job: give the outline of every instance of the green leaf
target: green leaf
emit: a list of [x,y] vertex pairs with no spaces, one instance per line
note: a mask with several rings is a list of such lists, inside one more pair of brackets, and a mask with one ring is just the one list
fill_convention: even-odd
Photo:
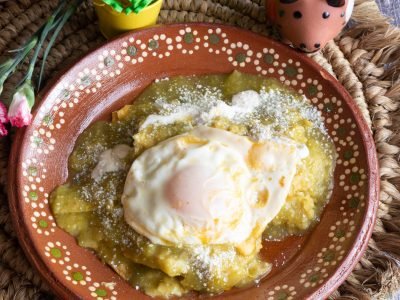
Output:
[[[12,65],[14,61],[14,59],[10,58],[8,59],[4,62],[5,63],[0,64],[0,74],[7,71]],[[1,74],[0,76],[1,78]]]
[[[12,65],[9,68],[4,74],[0,74],[1,78],[5,81],[15,70],[18,65],[23,61],[24,61],[26,57],[35,46],[37,45],[38,41],[38,37],[34,35],[31,38],[24,47],[22,52],[17,54]],[[25,81],[26,77],[25,75],[25,77],[22,82]]]
[[135,2],[132,7],[134,12],[137,13],[138,13],[142,10],[148,6],[155,1],[153,0],[141,0],[137,1],[133,1]]
[[122,3],[116,0],[103,0],[104,3],[110,6],[116,11],[120,13],[124,10],[124,7]]
[[131,5],[125,7],[124,4],[117,0],[102,0],[103,2],[113,8],[116,12],[120,13],[123,12],[128,15],[129,14],[133,12],[138,13],[143,9],[151,4],[155,2],[155,0],[129,0],[129,1]]
[[31,80],[35,65],[41,48],[48,34],[52,29],[55,17],[51,16],[43,27],[43,30],[41,31],[39,40],[29,64],[28,71],[23,80],[23,81],[27,80]]

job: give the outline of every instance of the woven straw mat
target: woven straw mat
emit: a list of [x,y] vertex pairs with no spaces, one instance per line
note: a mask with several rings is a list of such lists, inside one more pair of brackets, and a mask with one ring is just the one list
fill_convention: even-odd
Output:
[[[374,0],[356,0],[353,18],[352,27],[341,34],[335,41],[331,41],[322,51],[311,56],[342,83],[357,103],[373,132],[380,162],[381,185],[380,204],[377,222],[368,248],[364,256],[342,286],[332,295],[330,299],[390,299],[400,286],[400,168],[399,164],[400,148],[400,115],[398,110],[400,101],[400,29],[391,26],[389,21],[381,15]],[[29,264],[22,251],[12,227],[5,190],[7,179],[6,168],[12,137],[0,140],[0,234],[0,299],[53,299],[51,291]],[[159,19],[159,23],[190,22],[214,22],[231,24],[257,32],[266,34],[264,0],[165,0]],[[50,54],[46,65],[47,77],[63,68],[62,66],[89,52],[93,48],[105,42],[98,29],[96,17],[92,5],[88,2],[83,5],[65,26]],[[6,55],[8,50],[18,48],[46,19],[58,3],[54,0],[21,0],[0,2],[0,56]],[[7,83],[2,97],[6,99],[10,97],[10,92],[26,71],[28,65],[24,65]]]

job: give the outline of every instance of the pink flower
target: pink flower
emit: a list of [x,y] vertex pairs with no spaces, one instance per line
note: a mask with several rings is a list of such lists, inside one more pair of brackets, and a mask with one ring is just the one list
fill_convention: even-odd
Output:
[[17,95],[17,97],[14,97],[9,111],[8,116],[10,120],[12,126],[21,127],[29,125],[31,122],[32,117],[30,111],[31,110],[29,106],[25,96],[21,96]]
[[3,104],[5,103],[0,102],[0,123],[8,123],[7,109],[5,105]]
[[13,96],[12,102],[9,108],[8,114],[8,118],[10,121],[12,126],[21,127],[26,126],[30,124],[32,119],[31,110],[34,103],[34,93],[33,88],[30,81],[25,82],[16,92]]
[[0,136],[6,136],[8,133],[7,128],[6,130],[5,124],[8,123],[7,110],[6,105],[5,107],[4,103],[0,102]]
[[4,124],[2,123],[0,123],[0,136],[2,137],[7,136],[8,132]]

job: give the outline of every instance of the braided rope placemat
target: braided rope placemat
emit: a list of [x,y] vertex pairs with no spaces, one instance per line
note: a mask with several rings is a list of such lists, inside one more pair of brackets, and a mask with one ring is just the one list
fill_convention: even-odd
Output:
[[[391,26],[387,19],[381,15],[374,0],[360,0],[356,2],[353,17],[354,25],[334,41],[331,41],[321,52],[309,55],[339,80],[349,92],[357,103],[373,132],[380,162],[381,184],[380,204],[377,221],[372,238],[366,253],[346,281],[330,298],[335,299],[388,299],[400,286],[400,166],[399,162],[400,148],[400,114],[398,109],[400,101],[400,29]],[[12,138],[0,139],[0,183],[2,187],[0,191],[0,299],[49,299],[53,297],[50,290],[28,263],[19,245],[12,227],[5,191],[7,176],[6,170],[9,150]],[[228,23],[254,31],[266,34],[264,0],[165,0],[159,19],[159,23],[192,22],[207,22]],[[67,64],[105,41],[99,32],[93,8],[90,3],[85,3],[70,20],[62,31],[48,58],[46,72],[46,78],[53,76]],[[44,21],[57,4],[57,1],[43,0],[0,1],[0,55],[6,55],[8,50],[18,48]],[[27,68],[26,64],[6,83],[2,98],[8,99],[13,87],[21,79]]]

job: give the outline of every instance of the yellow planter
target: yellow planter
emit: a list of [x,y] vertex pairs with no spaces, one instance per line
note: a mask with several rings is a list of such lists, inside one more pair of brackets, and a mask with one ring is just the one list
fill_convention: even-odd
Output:
[[162,4],[163,0],[158,0],[149,6],[142,10],[137,14],[133,12],[128,15],[124,13],[119,13],[114,10],[108,5],[107,5],[100,0],[93,0],[94,6],[99,19],[99,25],[101,33],[107,38],[110,38],[117,35],[128,31],[145,27],[153,25],[156,23]]

